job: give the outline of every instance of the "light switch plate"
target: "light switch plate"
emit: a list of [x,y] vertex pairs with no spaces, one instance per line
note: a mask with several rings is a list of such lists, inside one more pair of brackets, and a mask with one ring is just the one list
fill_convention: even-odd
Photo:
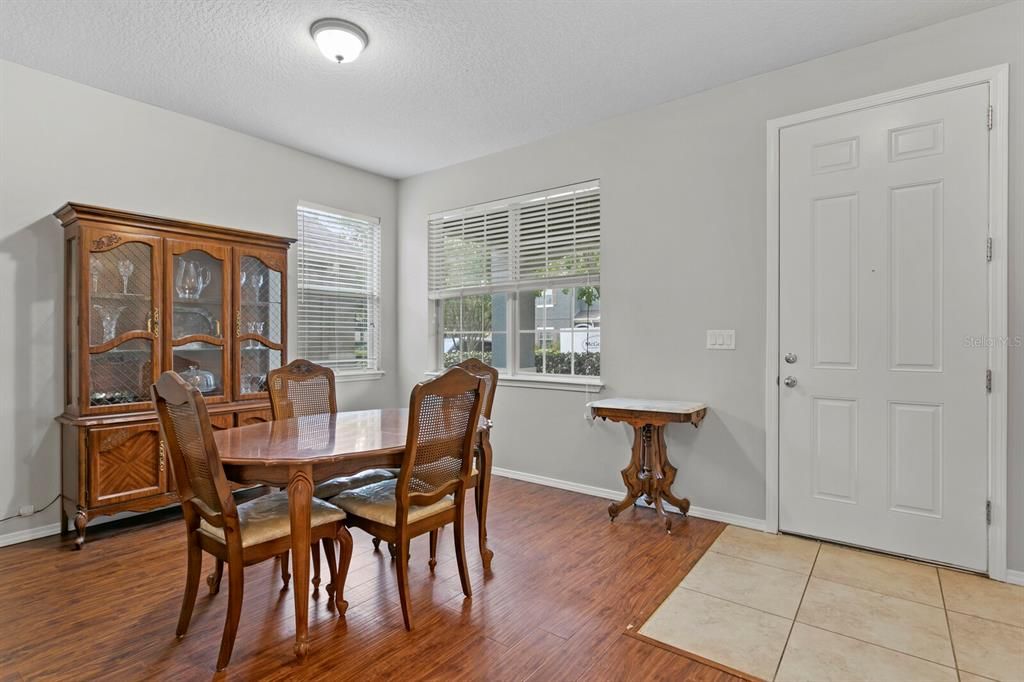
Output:
[[712,350],[735,350],[735,330],[707,330],[707,337],[706,348]]

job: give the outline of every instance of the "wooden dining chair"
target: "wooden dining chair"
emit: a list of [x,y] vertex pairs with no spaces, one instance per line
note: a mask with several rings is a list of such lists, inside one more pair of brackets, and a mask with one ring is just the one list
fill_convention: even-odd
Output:
[[[225,561],[228,566],[228,609],[217,662],[217,671],[223,670],[229,662],[239,622],[244,588],[244,567],[278,556],[290,546],[290,521],[287,492],[276,492],[236,505],[219,456],[204,399],[199,391],[172,372],[164,372],[150,390],[158,416],[163,440],[170,454],[187,533],[187,573],[186,586],[176,632],[181,639],[188,628],[197,594],[204,551],[216,557],[215,577],[218,587]],[[341,546],[341,566],[336,568],[332,541],[328,558],[339,614],[347,608],[337,576],[347,572],[352,552],[352,538],[344,524],[345,512],[314,497],[311,512],[311,537],[313,543],[336,538]]]
[[[485,384],[484,380],[461,369],[454,369],[436,378],[416,385],[411,392],[406,448],[398,477],[338,494],[329,501],[347,512],[346,524],[360,528],[377,538],[396,545],[398,584],[404,623],[409,631],[413,626],[408,578],[409,543],[413,537],[434,531],[450,523],[454,523],[456,556],[462,588],[466,597],[472,596],[465,555],[464,530],[464,503],[473,463],[473,453]],[[339,573],[338,590],[343,588],[345,576]]]
[[[335,414],[337,410],[335,373],[328,367],[322,366],[303,359],[296,359],[286,365],[271,371],[266,375],[273,417],[276,420],[323,414]],[[383,469],[370,469],[351,476],[342,476],[317,484],[314,490],[314,497],[324,500],[331,498],[343,491],[394,478],[394,473]],[[313,563],[313,584],[316,589],[321,583],[319,546],[313,544],[311,548]],[[290,576],[288,569],[288,553],[281,556],[281,579],[286,586]],[[323,544],[326,553],[330,539],[324,539]],[[380,541],[375,539],[374,546],[378,547]]]
[[[486,546],[486,527],[483,521],[486,517],[489,493],[488,487],[480,485],[480,471],[490,471],[491,464],[490,460],[489,439],[486,443],[482,435],[478,435],[474,450],[475,465],[468,486],[474,489],[474,499],[477,517],[479,549],[482,555],[491,553]],[[482,415],[490,428],[493,403],[498,380],[498,370],[476,358],[470,358],[453,366],[485,380],[485,388],[482,400]],[[438,538],[438,530],[430,534],[430,554],[429,566],[432,571],[436,565],[436,549]],[[490,556],[482,556],[485,567],[489,565]]]

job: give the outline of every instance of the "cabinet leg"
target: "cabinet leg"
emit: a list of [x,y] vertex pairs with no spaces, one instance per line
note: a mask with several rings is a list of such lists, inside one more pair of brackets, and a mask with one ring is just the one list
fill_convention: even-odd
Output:
[[88,517],[84,511],[78,510],[74,518],[74,523],[77,533],[75,541],[74,549],[80,550],[84,544],[85,534]]

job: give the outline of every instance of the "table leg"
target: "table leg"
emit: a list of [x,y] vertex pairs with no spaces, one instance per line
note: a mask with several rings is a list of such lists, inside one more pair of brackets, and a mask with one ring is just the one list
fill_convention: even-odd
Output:
[[[676,477],[677,470],[668,460],[664,426],[659,426],[655,428],[654,440],[654,446],[657,452],[656,456],[663,472],[663,476],[655,481],[657,496],[673,505],[686,515],[690,507],[690,501],[686,498],[678,498],[672,492],[671,487]],[[671,519],[666,516],[666,531],[671,532]]]
[[644,438],[643,427],[634,425],[634,438],[630,462],[628,466],[620,472],[627,489],[626,497],[621,502],[609,504],[608,512],[612,521],[625,509],[634,504],[639,497],[644,494],[644,483],[641,479]]
[[308,611],[310,576],[311,514],[313,485],[311,465],[293,467],[290,471],[288,489],[290,524],[292,543],[292,555],[294,583],[295,640],[294,652],[299,661],[303,660],[308,652]]
[[489,570],[494,553],[487,545],[487,535],[486,524],[492,461],[492,451],[488,435],[484,432],[480,438],[480,456],[477,486],[475,497],[478,519],[478,539],[482,563],[485,570]]

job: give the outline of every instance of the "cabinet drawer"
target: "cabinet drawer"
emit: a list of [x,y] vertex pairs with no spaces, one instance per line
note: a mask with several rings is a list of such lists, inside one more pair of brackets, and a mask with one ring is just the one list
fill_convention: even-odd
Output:
[[160,447],[159,428],[155,422],[141,425],[90,429],[88,439],[88,487],[90,506],[98,506],[112,504],[159,494],[167,491],[167,462]]
[[273,417],[271,410],[267,409],[261,410],[253,410],[236,413],[236,422],[237,426],[243,426],[251,424],[272,421]]
[[235,427],[234,417],[231,413],[225,414],[211,415],[210,420],[211,426],[214,431],[229,429]]

